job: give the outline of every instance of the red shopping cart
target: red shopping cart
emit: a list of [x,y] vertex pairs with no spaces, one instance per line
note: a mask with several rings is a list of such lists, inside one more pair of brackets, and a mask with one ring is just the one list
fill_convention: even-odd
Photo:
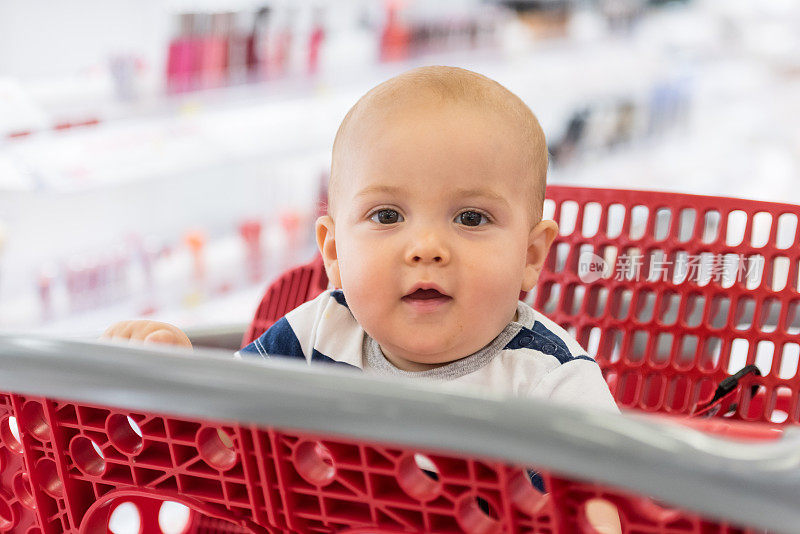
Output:
[[[137,357],[115,358],[106,375],[107,391],[75,386],[102,374],[109,347],[13,339],[0,344],[0,356],[16,357],[14,391],[0,396],[0,533],[105,532],[116,509],[127,502],[137,506],[141,532],[166,532],[163,503],[178,503],[192,512],[179,532],[536,532],[593,532],[586,509],[590,502],[605,501],[619,509],[624,532],[680,533],[753,532],[734,524],[787,525],[784,471],[775,466],[771,478],[747,473],[757,463],[733,443],[711,441],[712,446],[742,461],[719,459],[689,429],[633,420],[614,431],[622,416],[600,415],[583,420],[585,436],[570,438],[556,421],[521,402],[457,399],[486,416],[473,419],[457,410],[436,411],[452,398],[422,389],[404,406],[411,419],[386,409],[398,423],[377,433],[374,415],[393,390],[384,383],[374,392],[363,378],[332,375],[333,392],[314,370],[272,369],[262,383],[281,407],[249,406],[250,376],[214,360],[189,360],[122,347],[113,351]],[[798,423],[797,336],[800,331],[797,225],[800,207],[780,204],[664,193],[549,187],[547,208],[562,227],[536,290],[526,298],[577,337],[595,356],[621,408],[679,416],[714,415],[713,419],[687,419],[687,424],[715,434],[764,440],[767,458],[787,467],[789,446],[774,440],[783,425]],[[249,342],[283,314],[324,290],[327,283],[319,258],[284,275],[270,287],[244,340]],[[696,503],[675,491],[669,495],[686,507],[733,519],[733,523],[657,503],[641,495],[661,496],[661,486],[679,488],[682,478],[706,493]],[[637,446],[622,448],[627,468],[610,475],[603,454],[613,459],[616,449],[599,438],[627,436]],[[537,457],[561,476],[544,472],[546,495],[532,488],[522,459]],[[430,442],[408,441],[403,431],[438,417]],[[24,379],[27,365],[33,374],[39,361],[73,381]],[[180,402],[183,383],[189,396],[199,382],[209,388],[191,404]],[[523,435],[518,422],[531,421],[550,432]],[[538,455],[514,448],[522,436],[538,445]],[[751,495],[761,495],[755,516],[741,512]],[[135,375],[141,377],[136,398],[125,396]],[[475,439],[456,443],[451,437],[467,429]],[[628,491],[591,482],[593,478],[618,482]],[[180,368],[183,375],[165,383],[168,367]],[[163,370],[160,374],[142,368],[142,360]],[[664,463],[662,459],[680,453],[682,462]],[[647,482],[636,467],[651,468]],[[317,401],[329,403],[327,420]],[[664,444],[649,443],[645,436],[660,437]],[[58,350],[71,352],[69,359],[55,357]],[[569,450],[574,466],[558,453]]]

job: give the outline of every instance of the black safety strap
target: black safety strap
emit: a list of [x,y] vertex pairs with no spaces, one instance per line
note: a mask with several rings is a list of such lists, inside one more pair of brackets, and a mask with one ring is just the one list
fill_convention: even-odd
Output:
[[[761,376],[760,370],[752,364],[746,366],[738,372],[723,379],[717,387],[713,397],[710,401],[701,406],[698,406],[691,415],[698,417],[711,417],[717,414],[722,407],[723,401],[735,391],[739,385],[739,381],[748,374],[752,374],[756,376]],[[757,392],[760,386],[755,383],[751,388],[750,394],[752,398]],[[727,407],[726,413],[736,409],[736,404],[732,404]]]

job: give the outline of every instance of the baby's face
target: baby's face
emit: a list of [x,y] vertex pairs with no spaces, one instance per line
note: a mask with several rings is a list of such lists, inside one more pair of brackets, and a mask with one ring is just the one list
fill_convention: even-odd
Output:
[[531,289],[539,273],[530,263],[542,261],[555,231],[548,221],[532,230],[531,175],[523,167],[517,135],[493,115],[448,104],[444,109],[414,109],[365,128],[361,137],[364,145],[345,156],[332,219],[323,217],[318,224],[318,238],[335,285],[342,288],[353,315],[395,365],[406,370],[420,370],[464,357],[486,346],[514,318],[520,289]]

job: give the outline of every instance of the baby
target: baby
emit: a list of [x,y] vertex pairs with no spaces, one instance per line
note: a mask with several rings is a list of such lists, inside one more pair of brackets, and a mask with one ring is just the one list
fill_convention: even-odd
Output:
[[[519,300],[519,293],[534,288],[558,228],[554,221],[542,220],[548,148],[540,125],[526,104],[502,85],[476,73],[453,67],[422,67],[390,79],[365,94],[346,115],[334,139],[328,213],[316,221],[316,238],[333,289],[292,311],[237,355],[244,356],[288,356],[350,365],[373,373],[455,381],[501,392],[611,409],[617,408],[595,361],[560,327]],[[110,326],[103,337],[192,346],[187,337],[176,327],[152,321],[127,321]]]
[[[558,231],[555,221],[541,219],[548,159],[544,134],[535,116],[522,100],[495,81],[461,68],[424,66],[381,83],[362,97],[346,115],[337,133],[333,148],[328,213],[316,221],[316,238],[333,289],[287,314],[238,356],[287,356],[350,365],[373,373],[455,381],[502,392],[611,409],[617,408],[597,364],[563,329],[518,299],[520,291],[530,291],[536,284],[550,246]],[[103,336],[191,346],[187,337],[174,326],[151,321],[128,321],[112,325]]]
[[[533,290],[558,229],[554,221],[542,219],[548,157],[543,131],[534,115],[521,99],[495,81],[458,67],[423,67],[399,75],[370,90],[349,111],[338,130],[333,147],[328,213],[316,221],[316,238],[332,288],[292,311],[236,355],[247,357],[288,356],[355,367],[371,373],[452,381],[493,391],[612,410],[618,409],[596,363],[564,329],[520,301],[519,292]],[[127,321],[110,326],[104,337],[192,346],[185,334],[173,326],[151,321]],[[600,532],[619,532],[619,521],[613,509],[589,511]]]

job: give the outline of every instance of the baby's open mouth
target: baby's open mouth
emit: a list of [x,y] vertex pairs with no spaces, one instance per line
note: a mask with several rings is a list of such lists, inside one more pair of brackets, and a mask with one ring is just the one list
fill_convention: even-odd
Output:
[[422,286],[415,289],[400,299],[416,314],[421,314],[425,315],[439,312],[440,310],[444,310],[453,299],[452,297],[433,287],[426,287]]
[[445,299],[451,299],[451,297],[442,293],[435,289],[417,289],[417,290],[403,297],[403,300],[422,300]]

